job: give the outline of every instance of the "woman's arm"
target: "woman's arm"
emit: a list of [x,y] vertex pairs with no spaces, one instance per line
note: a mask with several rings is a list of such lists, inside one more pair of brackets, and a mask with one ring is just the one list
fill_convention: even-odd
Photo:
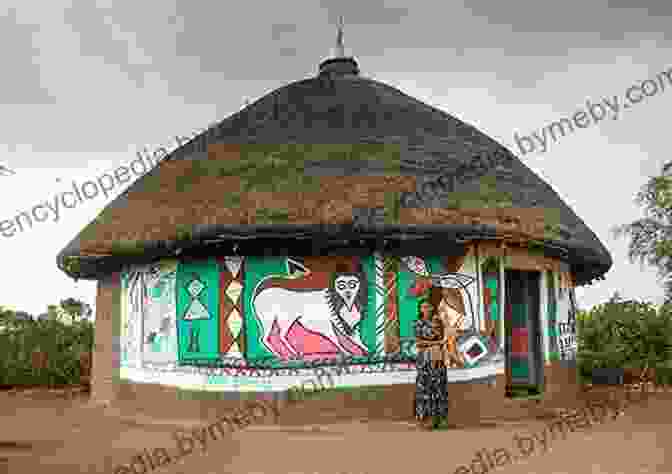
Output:
[[455,337],[460,335],[460,331],[456,328],[451,325],[448,321],[448,316],[444,313],[438,316],[437,318],[442,326],[442,335],[443,333],[442,341],[446,343],[449,337]]
[[427,348],[446,344],[450,336],[456,335],[456,331],[445,324],[442,318],[438,316],[435,316],[432,321],[432,338],[426,338],[418,337],[417,342],[418,348]]

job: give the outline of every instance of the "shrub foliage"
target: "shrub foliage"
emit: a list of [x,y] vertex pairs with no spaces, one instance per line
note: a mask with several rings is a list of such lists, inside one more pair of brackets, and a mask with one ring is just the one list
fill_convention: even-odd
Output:
[[0,385],[24,386],[39,385],[46,385],[50,386],[80,384],[80,358],[83,354],[92,352],[94,327],[92,322],[84,319],[76,320],[69,325],[51,316],[43,319],[19,318],[13,311],[0,308]]
[[624,301],[616,294],[606,303],[597,306],[588,312],[581,312],[577,318],[578,358],[581,375],[588,377],[594,368],[652,369],[661,374],[669,372],[672,355],[672,311],[669,305],[665,305],[657,310],[651,303],[632,300]]

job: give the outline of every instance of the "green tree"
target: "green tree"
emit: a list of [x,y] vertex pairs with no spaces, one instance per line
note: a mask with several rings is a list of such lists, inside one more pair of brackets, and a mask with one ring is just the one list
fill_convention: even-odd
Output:
[[8,308],[1,306],[0,307],[0,322],[5,322],[13,318],[14,312],[14,311]]
[[672,304],[672,160],[663,166],[661,175],[649,179],[636,196],[635,201],[639,206],[644,206],[646,216],[629,224],[615,227],[612,231],[616,237],[627,235],[631,238],[628,254],[630,261],[638,261],[657,267],[661,279],[665,289],[665,304]]
[[48,305],[47,308],[47,319],[52,320],[58,320],[60,315],[60,312],[61,308],[57,305]]

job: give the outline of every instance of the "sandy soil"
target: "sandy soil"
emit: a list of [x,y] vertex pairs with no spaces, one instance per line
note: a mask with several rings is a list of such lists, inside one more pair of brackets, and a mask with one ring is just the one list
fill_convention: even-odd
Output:
[[[544,430],[544,420],[495,421],[477,426],[434,432],[421,432],[408,423],[356,421],[309,427],[255,426],[207,442],[205,451],[197,443],[191,453],[166,465],[136,466],[136,473],[195,474],[315,474],[360,474],[433,472],[482,474],[486,472],[561,474],[615,474],[672,473],[672,392],[651,394],[649,401],[631,406],[615,419],[567,435],[565,439],[549,440],[547,452],[537,440],[535,451],[526,459],[515,460],[510,464],[484,470],[477,461],[470,467],[479,450],[485,449],[494,456],[497,447],[516,453],[515,436],[531,436]],[[178,429],[196,429],[215,420],[160,420],[122,414],[112,409],[90,404],[85,394],[68,400],[59,392],[40,390],[30,393],[0,393],[0,473],[133,473],[118,467],[130,464],[132,457],[146,449],[165,448],[171,457],[178,451],[172,434]],[[440,457],[431,457],[420,452],[434,453]]]

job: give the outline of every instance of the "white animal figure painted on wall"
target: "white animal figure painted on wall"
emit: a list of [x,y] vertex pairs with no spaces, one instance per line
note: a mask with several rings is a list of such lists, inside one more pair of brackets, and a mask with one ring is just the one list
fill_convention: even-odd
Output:
[[[270,276],[263,279],[258,285],[252,297],[252,307],[259,324],[261,342],[270,352],[284,360],[293,358],[306,359],[340,354],[362,356],[366,355],[368,351],[361,338],[361,325],[366,309],[366,281],[363,273],[349,272],[336,273],[331,279],[331,285],[327,288],[310,288],[309,280],[310,271],[304,268],[306,272],[282,277]],[[292,280],[304,279],[309,278],[300,285],[292,284]]]

